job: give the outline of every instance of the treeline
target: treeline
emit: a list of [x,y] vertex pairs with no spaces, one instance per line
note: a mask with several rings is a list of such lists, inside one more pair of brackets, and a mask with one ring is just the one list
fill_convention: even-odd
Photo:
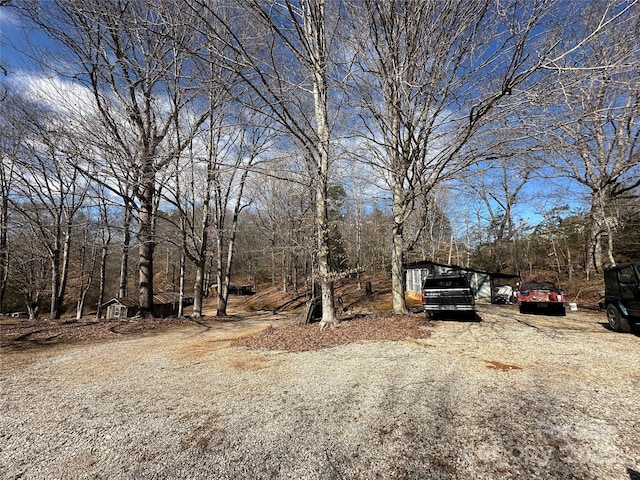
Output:
[[[589,249],[589,215],[583,212],[571,212],[566,208],[552,209],[543,221],[522,233],[517,234],[507,239],[479,242],[473,250],[470,257],[473,267],[490,271],[520,274],[523,278],[531,279],[541,275],[550,281],[554,281],[563,285],[584,286],[596,284],[603,290],[602,271],[595,272],[589,267],[592,260]],[[635,200],[625,205],[622,210],[612,243],[612,255],[618,263],[637,261],[640,257],[640,202]],[[485,239],[492,236],[491,229],[484,228]],[[605,236],[604,241],[608,244],[610,239]]]
[[[0,303],[4,312],[27,308],[33,318],[48,306],[50,317],[95,310],[110,297],[136,296],[140,315],[153,315],[153,292],[171,290],[194,296],[193,316],[201,316],[203,299],[216,284],[217,314],[225,315],[229,284],[267,282],[298,291],[317,281],[321,288],[324,326],[336,324],[332,282],[340,275],[371,271],[390,272],[395,313],[406,312],[402,264],[413,259],[429,259],[501,271],[531,272],[543,266],[560,275],[589,277],[607,265],[636,256],[640,154],[638,56],[640,5],[637,1],[599,0],[574,4],[550,0],[531,2],[441,1],[194,0],[69,2],[61,0],[15,0],[2,8],[24,27],[25,37],[10,44],[32,62],[29,68],[3,63],[0,195]],[[533,191],[559,200],[541,210],[544,220],[538,226],[520,220]],[[553,209],[568,204],[572,213]]]

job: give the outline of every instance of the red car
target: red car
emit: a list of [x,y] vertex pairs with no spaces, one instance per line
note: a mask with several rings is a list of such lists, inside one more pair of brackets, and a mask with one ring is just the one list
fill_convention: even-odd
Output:
[[546,309],[551,312],[562,315],[566,315],[566,307],[565,309],[566,295],[557,286],[550,282],[531,281],[533,282],[524,282],[520,285],[516,295],[517,300],[521,313],[542,308]]

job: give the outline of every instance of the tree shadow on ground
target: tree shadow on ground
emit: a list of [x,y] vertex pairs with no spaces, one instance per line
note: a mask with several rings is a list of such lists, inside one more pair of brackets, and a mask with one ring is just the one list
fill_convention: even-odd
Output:
[[273,313],[278,313],[282,311],[299,308],[305,304],[308,300],[308,293],[303,293],[282,304],[278,306],[273,309]]
[[469,322],[474,322],[478,323],[482,321],[482,317],[476,312],[442,312],[429,315],[431,320],[446,321]]
[[159,333],[168,329],[193,323],[189,318],[146,318],[144,319],[107,319],[99,322],[93,321],[53,321],[47,320],[24,322],[20,324],[5,326],[0,330],[0,345],[3,349],[10,348],[14,350],[26,350],[32,348],[49,347],[66,344],[75,344],[81,342],[116,338],[124,336],[128,336]]
[[[640,324],[631,324],[631,333],[629,334],[636,336],[636,337],[640,337]],[[617,333],[611,327],[608,322],[598,322],[599,326],[600,325],[606,330],[614,334]],[[640,477],[637,479],[640,480]]]
[[520,314],[525,315],[534,315],[551,316],[566,317],[566,310],[561,310],[557,309],[540,307],[541,308],[529,307],[524,310],[520,309]]

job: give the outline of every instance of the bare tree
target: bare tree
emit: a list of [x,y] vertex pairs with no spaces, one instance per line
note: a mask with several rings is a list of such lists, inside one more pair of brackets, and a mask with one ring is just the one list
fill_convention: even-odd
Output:
[[[212,170],[214,164],[212,150],[217,143],[211,142],[205,145],[206,151],[203,163],[193,145],[186,149],[182,158],[177,158],[172,186],[166,194],[167,199],[178,211],[177,223],[180,234],[180,246],[182,253],[180,261],[180,286],[181,308],[184,289],[185,262],[187,257],[195,264],[194,302],[191,316],[199,319],[202,315],[203,299],[205,292],[204,278],[209,249],[211,185],[212,181]],[[213,124],[207,127],[212,136],[215,128]],[[186,165],[180,164],[183,159],[187,158]]]
[[[180,212],[180,230],[182,234],[182,245],[187,256],[195,264],[196,270],[194,290],[194,304],[192,316],[201,317],[206,265],[207,259],[214,253],[216,258],[217,316],[226,316],[226,311],[238,223],[238,217],[244,206],[244,191],[247,178],[254,164],[269,141],[268,129],[257,120],[259,116],[227,98],[220,99],[218,104],[210,107],[211,114],[202,137],[196,137],[185,164],[177,167],[174,187],[166,197]],[[215,242],[215,247],[212,253],[209,237],[212,232]]]
[[[237,227],[237,219],[243,204],[244,185],[253,164],[268,141],[269,134],[261,114],[242,105],[249,102],[251,96],[235,68],[230,68],[226,58],[235,55],[229,46],[232,39],[220,20],[228,21],[226,12],[218,5],[209,4],[210,10],[203,9],[200,15],[190,17],[189,23],[198,33],[201,42],[207,46],[205,51],[187,51],[197,62],[202,80],[202,97],[208,113],[201,133],[194,137],[185,156],[176,160],[175,190],[166,194],[169,201],[179,209],[184,254],[195,264],[194,304],[192,316],[201,317],[207,261],[215,252],[217,291],[217,315],[225,315]],[[214,252],[211,251],[210,238],[212,234],[216,243]],[[228,222],[230,208],[232,220]]]
[[28,313],[29,319],[33,320],[39,317],[42,301],[46,294],[47,287],[50,283],[51,269],[51,262],[46,252],[44,252],[38,243],[33,241],[33,237],[28,227],[23,224],[21,219],[17,217],[13,234],[9,242],[12,253],[12,267],[9,276],[9,280],[18,293],[22,296]]
[[96,315],[96,319],[100,319],[102,314],[102,308],[105,297],[105,293],[107,273],[107,262],[109,254],[109,249],[112,239],[112,227],[109,212],[109,202],[107,199],[107,191],[100,185],[97,189],[98,208],[99,210],[101,243],[100,250],[99,275],[99,282]]
[[[236,125],[238,132],[235,146],[224,169],[219,169],[214,179],[214,230],[216,241],[217,263],[216,273],[217,285],[217,316],[225,316],[229,292],[238,225],[239,214],[248,205],[243,198],[248,175],[269,140],[268,130],[251,116],[247,118],[248,122]],[[222,253],[226,251],[226,258]]]
[[488,232],[487,244],[489,245],[491,259],[489,263],[483,265],[483,268],[499,271],[504,271],[509,265],[516,273],[519,268],[518,254],[515,241],[518,233],[518,222],[514,215],[514,209],[523,199],[523,190],[537,171],[536,167],[526,157],[526,153],[521,157],[515,156],[515,162],[511,159],[511,155],[501,155],[495,159],[477,166],[472,170],[472,174],[461,181],[460,189],[471,189],[483,204],[487,217],[484,224]]
[[93,222],[86,221],[82,226],[82,236],[79,240],[79,255],[77,266],[78,275],[76,280],[78,289],[76,307],[76,319],[80,320],[84,314],[87,295],[92,287],[95,269],[97,264],[100,250],[95,238],[97,235],[95,225],[90,224]]
[[406,226],[407,238],[407,258],[411,255],[418,255],[415,260],[431,259],[437,262],[441,261],[450,263],[455,243],[455,234],[450,221],[444,211],[447,206],[446,201],[447,191],[443,188],[433,190],[427,194],[417,198],[413,214],[408,217]]
[[58,112],[25,101],[22,105],[20,120],[14,116],[14,121],[18,122],[27,133],[19,160],[20,167],[16,185],[17,197],[13,204],[14,209],[19,211],[32,233],[48,255],[51,263],[51,304],[50,315],[52,319],[59,319],[62,312],[68,277],[75,218],[84,204],[88,188],[87,182],[73,166],[79,159],[68,154],[68,140],[64,131],[65,121]]
[[[308,268],[314,251],[313,202],[310,186],[302,183],[271,177],[260,177],[252,186],[255,210],[254,224],[256,229],[267,242],[264,250],[269,253],[271,282],[274,286],[279,278],[285,293],[291,285],[296,293],[304,276],[311,273]],[[272,169],[274,164],[270,163]]]
[[128,296],[128,291],[129,261],[129,251],[131,244],[131,225],[133,213],[133,208],[131,204],[128,200],[132,198],[132,194],[128,193],[125,187],[121,196],[123,203],[122,236],[120,271],[120,279],[117,297],[123,298]]
[[346,51],[354,57],[355,66],[350,75],[356,104],[360,110],[362,130],[370,154],[366,159],[376,167],[391,193],[393,217],[392,282],[394,313],[406,312],[402,270],[403,256],[406,249],[405,224],[414,207],[417,198],[477,160],[477,153],[468,147],[470,141],[488,121],[488,115],[541,65],[539,59],[545,52],[529,52],[529,46],[537,26],[546,12],[546,1],[504,6],[485,0],[457,2],[391,0],[382,2],[367,0],[351,4],[348,19],[352,49]]
[[[227,20],[211,9],[210,2],[192,0],[193,12],[200,17],[213,15],[219,23],[208,31],[217,38],[230,38],[233,55],[227,55],[230,67],[239,73],[246,84],[256,95],[260,103],[255,105],[291,137],[312,167],[315,198],[316,242],[319,281],[321,285],[323,311],[321,328],[336,325],[332,279],[330,273],[329,231],[327,205],[330,159],[330,144],[328,66],[329,60],[326,27],[325,0],[276,0],[266,3],[250,0],[236,4],[237,15],[232,15],[233,23]],[[226,27],[222,35],[218,29],[221,25]]]
[[[189,258],[195,265],[194,300],[192,317],[199,319],[202,315],[203,300],[205,287],[205,271],[210,252],[209,236],[211,232],[212,218],[212,200],[214,193],[214,183],[224,163],[224,153],[228,145],[234,142],[228,139],[234,137],[233,129],[228,123],[231,116],[228,112],[232,109],[232,93],[234,78],[227,70],[219,68],[212,58],[221,54],[216,48],[224,49],[225,45],[208,41],[208,63],[202,68],[207,68],[209,73],[205,83],[202,87],[208,102],[208,117],[204,123],[204,128],[199,136],[195,136],[183,156],[176,158],[173,188],[167,192],[166,198],[179,212],[179,229],[181,233],[181,247],[185,257]],[[184,283],[184,263],[187,258],[181,258],[181,298],[183,293]]]
[[570,179],[586,195],[589,206],[590,233],[587,249],[588,256],[587,275],[591,269],[599,272],[606,263],[615,264],[613,252],[615,234],[619,219],[617,204],[621,198],[630,193],[640,185],[640,95],[638,43],[640,39],[640,4],[635,2],[595,1],[579,8],[579,18],[567,28],[566,37],[577,44],[565,54],[546,64],[549,74],[547,80],[531,98],[534,110],[523,121],[544,147],[556,155],[548,156],[546,175],[556,178],[561,177]]
[[[124,201],[134,209],[138,223],[140,316],[153,314],[153,263],[155,240],[156,209],[159,189],[158,176],[189,143],[192,136],[207,117],[206,111],[193,118],[183,118],[185,107],[200,97],[199,78],[192,76],[192,65],[185,53],[184,45],[191,45],[194,30],[179,20],[179,11],[164,2],[93,1],[89,2],[53,0],[45,2],[27,0],[16,3],[19,12],[46,33],[56,45],[42,59],[61,59],[66,71],[61,71],[53,61],[47,66],[90,91],[90,103],[74,113],[81,117],[76,126],[88,125],[78,142],[78,151],[86,152],[88,144],[94,146],[85,159],[84,172],[119,194],[112,179],[117,178],[131,189],[131,197]],[[188,132],[178,139],[175,131],[176,125]],[[120,163],[104,163],[105,158],[118,159]]]
[[9,271],[10,251],[8,241],[8,234],[10,214],[10,198],[12,193],[20,147],[23,141],[24,133],[19,127],[19,122],[12,121],[12,113],[17,111],[12,104],[21,101],[14,95],[8,95],[2,102],[3,113],[0,117],[0,231],[0,312],[4,312],[4,300],[8,279]]

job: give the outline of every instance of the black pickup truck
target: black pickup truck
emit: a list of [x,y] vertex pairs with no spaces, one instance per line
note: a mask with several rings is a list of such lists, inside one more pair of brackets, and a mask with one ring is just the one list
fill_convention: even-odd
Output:
[[422,302],[424,311],[434,318],[438,315],[444,313],[465,312],[470,315],[475,314],[475,302],[473,293],[466,278],[461,275],[442,275],[438,276],[428,277],[423,281],[422,298]]

